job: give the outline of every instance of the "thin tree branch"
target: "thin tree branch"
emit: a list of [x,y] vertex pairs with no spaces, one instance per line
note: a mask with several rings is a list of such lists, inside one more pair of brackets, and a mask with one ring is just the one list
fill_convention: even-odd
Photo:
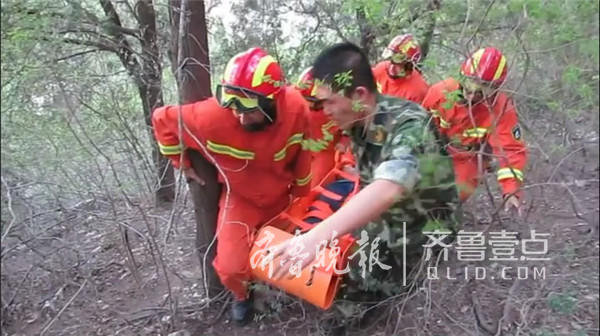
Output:
[[87,280],[86,278],[77,291],[62,308],[53,318],[42,330],[40,333],[40,336],[43,336],[58,318],[74,300],[80,293],[88,282],[88,278]]
[[101,51],[100,49],[89,49],[91,50],[87,50],[79,52],[69,55],[58,58],[54,60],[54,62],[58,62],[67,60],[73,58],[96,52]]
[[71,44],[73,44],[97,48],[98,50],[114,52],[114,53],[118,53],[118,48],[115,46],[109,45],[104,42],[87,40],[83,40],[71,38],[63,38],[63,42]]

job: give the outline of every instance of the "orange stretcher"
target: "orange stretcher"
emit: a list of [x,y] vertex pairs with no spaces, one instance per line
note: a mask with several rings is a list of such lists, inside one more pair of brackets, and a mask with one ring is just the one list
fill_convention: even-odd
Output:
[[[269,277],[269,266],[261,267],[261,262],[264,258],[268,247],[274,246],[283,241],[292,237],[295,231],[305,232],[311,229],[315,224],[311,224],[307,219],[321,216],[321,220],[332,214],[328,204],[318,199],[322,196],[339,201],[342,197],[324,188],[330,183],[341,180],[346,180],[353,183],[353,187],[350,193],[344,198],[343,205],[359,191],[359,176],[343,172],[339,153],[336,153],[336,165],[307,196],[297,199],[284,211],[267,225],[260,229],[250,252],[250,262],[253,278],[267,283],[305,300],[322,309],[328,309],[332,304],[341,283],[343,274],[334,270],[343,271],[347,266],[351,248],[356,241],[349,233],[338,239],[339,254],[327,247],[321,257],[302,270],[299,276],[290,278],[286,276],[276,281]],[[273,264],[278,263],[280,259],[274,259]]]

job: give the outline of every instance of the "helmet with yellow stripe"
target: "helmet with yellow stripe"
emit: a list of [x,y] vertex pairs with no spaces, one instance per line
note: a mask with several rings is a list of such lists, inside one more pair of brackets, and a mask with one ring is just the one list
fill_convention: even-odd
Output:
[[222,82],[223,85],[238,87],[255,92],[267,98],[273,98],[280,90],[284,83],[283,73],[277,61],[260,48],[255,47],[234,56],[228,63],[225,70]]
[[315,86],[314,79],[312,73],[312,67],[309,67],[303,71],[299,77],[297,82],[296,82],[295,86],[300,92],[305,99],[310,100],[315,98]]
[[460,74],[465,77],[489,84],[496,87],[501,85],[507,77],[507,64],[505,56],[497,49],[492,47],[487,47],[478,50],[462,63]]
[[259,111],[265,116],[270,123],[274,122],[276,116],[275,99],[284,84],[283,73],[277,61],[260,48],[254,47],[236,55],[229,61],[225,69],[221,83],[217,86],[215,94],[216,98],[222,107],[232,109],[237,114],[247,114]]
[[412,34],[405,34],[396,36],[392,39],[384,51],[382,57],[385,59],[390,59],[391,63],[399,64],[408,61],[416,64],[420,61],[421,57],[421,50],[419,46],[416,42]]
[[316,98],[316,87],[314,79],[312,72],[312,66],[303,71],[299,77],[298,81],[296,82],[295,87],[299,90],[303,97],[309,104],[310,110],[318,110],[322,109],[322,102]]

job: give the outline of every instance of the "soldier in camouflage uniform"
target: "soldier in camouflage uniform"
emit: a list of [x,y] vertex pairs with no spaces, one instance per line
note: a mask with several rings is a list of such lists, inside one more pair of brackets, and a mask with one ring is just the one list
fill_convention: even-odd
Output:
[[[355,233],[358,238],[361,230],[367,230],[371,244],[376,237],[380,237],[379,256],[382,264],[392,266],[388,273],[382,268],[370,270],[364,277],[360,266],[355,263],[359,260],[354,259],[349,275],[347,293],[358,291],[375,291],[390,295],[402,290],[398,285],[402,278],[403,251],[406,251],[407,267],[414,266],[420,258],[427,238],[422,231],[454,231],[456,220],[453,215],[458,203],[451,159],[447,155],[435,132],[435,127],[426,111],[415,103],[394,97],[377,95],[375,111],[372,120],[366,124],[353,127],[350,132],[361,179],[361,189],[376,180],[385,180],[403,184],[410,179],[417,179],[412,190],[401,197],[376,220],[370,222]],[[406,232],[402,223],[406,222]]]
[[[313,66],[313,75],[319,82],[317,97],[322,100],[325,113],[342,129],[351,135],[353,148],[361,178],[361,190],[335,213],[298,238],[308,256],[301,261],[304,267],[313,260],[315,247],[323,240],[330,241],[349,232],[355,232],[356,236],[366,238],[361,231],[366,230],[371,246],[367,246],[366,254],[370,257],[370,248],[374,247],[375,239],[379,238],[379,260],[392,268],[376,266],[365,274],[356,264],[357,256],[352,261],[354,265],[346,278],[349,291],[375,291],[388,295],[395,293],[401,286],[403,251],[406,251],[407,264],[420,258],[426,238],[422,231],[447,230],[453,228],[453,214],[458,203],[452,164],[437,136],[435,129],[427,112],[417,104],[405,100],[379,95],[367,58],[358,46],[348,43],[334,45],[320,54]],[[287,245],[284,243],[271,249],[274,258],[282,254],[282,264],[276,266],[275,277],[281,277],[286,273],[293,258]],[[406,223],[406,236],[403,232],[403,222]],[[367,260],[367,265],[371,265],[373,260]]]

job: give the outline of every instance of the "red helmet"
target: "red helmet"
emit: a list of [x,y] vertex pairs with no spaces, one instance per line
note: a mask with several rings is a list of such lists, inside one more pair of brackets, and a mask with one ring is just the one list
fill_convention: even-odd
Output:
[[283,73],[277,61],[260,48],[255,47],[236,55],[228,62],[223,76],[222,83],[225,86],[242,88],[261,95],[268,98],[273,98],[275,94],[279,92],[284,83]]
[[478,80],[489,83],[495,86],[498,86],[502,84],[506,78],[507,72],[506,58],[503,55],[498,49],[491,47],[487,47],[478,50],[474,53],[466,60],[462,63],[460,74],[466,77],[478,79]]
[[391,58],[393,63],[399,63],[404,60],[408,60],[416,64],[420,61],[421,57],[421,50],[419,46],[416,42],[411,34],[405,34],[394,37],[384,51],[382,55],[384,59]]
[[315,94],[315,90],[316,88],[312,72],[312,66],[303,71],[298,80],[295,86],[300,92],[304,98],[308,100],[312,100],[316,99]]

